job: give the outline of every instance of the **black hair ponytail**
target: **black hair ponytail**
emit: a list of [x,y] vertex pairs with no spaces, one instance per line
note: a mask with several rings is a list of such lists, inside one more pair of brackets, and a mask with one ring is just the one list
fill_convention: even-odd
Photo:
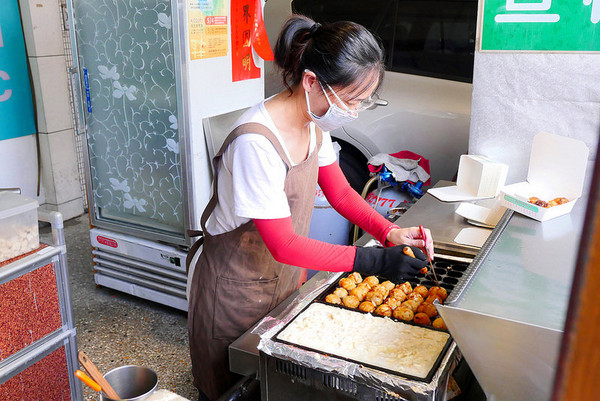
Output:
[[284,85],[290,90],[300,82],[304,69],[312,70],[321,82],[333,86],[348,86],[358,83],[363,82],[372,71],[379,71],[374,76],[378,81],[380,86],[384,72],[383,50],[376,39],[367,29],[360,25],[349,21],[342,21],[322,25],[305,16],[299,15],[293,15],[285,23],[279,35],[275,48],[275,63],[281,70]]

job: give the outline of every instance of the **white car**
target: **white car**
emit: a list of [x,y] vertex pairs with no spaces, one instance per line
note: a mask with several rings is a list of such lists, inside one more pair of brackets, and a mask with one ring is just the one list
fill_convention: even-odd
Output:
[[[293,12],[306,15],[321,23],[342,20],[349,20],[362,24],[380,39],[386,54],[386,73],[378,104],[370,109],[363,111],[357,121],[331,132],[332,137],[341,145],[340,164],[352,186],[360,192],[368,178],[366,160],[378,153],[393,153],[403,150],[410,150],[430,160],[432,183],[442,180],[452,180],[456,174],[460,155],[467,152],[469,131],[473,65],[477,12],[477,0],[298,0],[268,0],[265,6],[265,23],[271,44],[275,43],[277,35],[285,20]],[[270,96],[282,89],[281,79],[270,62],[266,64],[266,95]]]

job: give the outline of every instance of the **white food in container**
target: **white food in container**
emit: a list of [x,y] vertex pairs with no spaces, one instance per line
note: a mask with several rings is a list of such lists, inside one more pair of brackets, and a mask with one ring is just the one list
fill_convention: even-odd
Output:
[[450,337],[448,333],[432,330],[395,321],[388,318],[383,318],[317,303],[313,303],[282,331],[276,338],[284,341],[371,365],[420,378],[426,378]]

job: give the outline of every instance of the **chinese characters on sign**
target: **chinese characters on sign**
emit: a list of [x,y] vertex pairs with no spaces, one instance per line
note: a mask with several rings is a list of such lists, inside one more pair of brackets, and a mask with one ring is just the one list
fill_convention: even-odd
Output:
[[267,37],[262,14],[262,0],[231,0],[232,34],[232,78],[233,82],[250,79],[260,78],[260,69],[255,64],[253,50],[257,55],[266,60],[272,60],[273,57]]
[[226,56],[228,51],[228,17],[226,4],[226,0],[188,0],[188,12],[189,42],[191,60],[204,59],[209,58]]
[[481,50],[522,50],[545,51],[600,51],[600,0],[574,0],[570,1],[548,0],[533,1],[503,0],[485,0],[481,31]]

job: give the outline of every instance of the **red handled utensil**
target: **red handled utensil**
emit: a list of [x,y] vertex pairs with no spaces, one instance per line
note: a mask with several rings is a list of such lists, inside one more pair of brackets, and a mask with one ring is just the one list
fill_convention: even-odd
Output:
[[[429,249],[428,251],[427,247],[425,246],[426,254],[429,265],[434,277],[437,286],[440,287],[440,285],[436,275],[436,273],[431,260],[432,260],[429,254]],[[422,238],[425,243],[425,245],[427,244],[427,238],[426,233],[424,227],[420,224],[419,228]]]

